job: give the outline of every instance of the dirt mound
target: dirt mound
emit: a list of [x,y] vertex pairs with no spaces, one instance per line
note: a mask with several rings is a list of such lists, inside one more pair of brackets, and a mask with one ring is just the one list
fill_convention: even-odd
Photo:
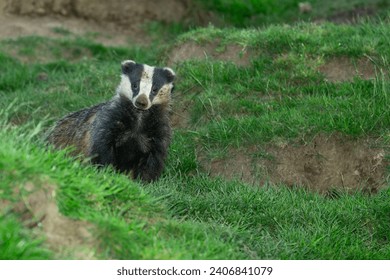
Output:
[[175,129],[182,128],[188,128],[189,126],[189,120],[190,118],[189,113],[189,109],[193,102],[177,100],[174,102],[176,102],[181,105],[179,106],[172,106],[170,113],[170,120],[171,124]]
[[[0,206],[0,210],[4,211],[6,209],[19,215],[26,226],[33,229],[39,237],[43,232],[46,237],[46,241],[48,248],[55,252],[59,258],[68,257],[79,259],[93,259],[95,254],[95,244],[96,242],[90,232],[93,226],[87,222],[73,220],[62,215],[59,211],[54,199],[55,195],[55,186],[51,185],[44,185],[38,189],[33,183],[28,183],[21,189],[15,188],[15,194],[19,197],[23,197],[22,201],[13,205],[9,202],[5,201],[1,201]],[[26,191],[29,194],[25,196]]]
[[352,24],[356,23],[365,18],[368,18],[376,15],[378,11],[379,8],[375,7],[355,7],[354,9],[346,11],[338,12],[327,18],[327,20],[335,23],[342,24]]
[[150,38],[146,35],[144,31],[140,29],[132,29],[122,30],[117,28],[115,24],[107,23],[104,24],[77,18],[53,17],[32,17],[26,16],[4,15],[0,15],[0,39],[7,38],[17,38],[23,36],[40,36],[52,38],[57,38],[74,36],[79,37],[86,37],[90,40],[108,46],[127,45],[130,43],[135,44],[146,44],[150,42]]
[[222,176],[226,178],[239,179],[254,185],[261,185],[268,181],[273,184],[281,183],[290,186],[300,185],[319,192],[324,193],[333,189],[340,189],[348,190],[361,189],[372,192],[385,185],[385,171],[387,163],[384,157],[385,151],[380,148],[374,148],[374,142],[369,140],[355,140],[337,135],[328,136],[318,135],[310,143],[282,144],[269,146],[264,149],[253,147],[245,151],[230,151],[228,158],[214,160],[209,163],[200,155],[201,165],[213,176]]
[[319,67],[319,71],[323,74],[328,81],[333,82],[339,82],[352,81],[355,77],[359,77],[366,80],[375,79],[376,71],[375,65],[367,58],[363,58],[353,61],[347,57],[339,57],[337,58],[332,58],[327,61],[323,65]]
[[301,184],[320,191],[324,191],[334,187],[342,188],[347,190],[361,188],[370,191],[374,191],[384,185],[385,168],[386,164],[384,158],[384,149],[372,148],[369,140],[352,140],[338,135],[334,135],[329,137],[323,136],[318,136],[309,144],[296,146],[290,145],[283,147],[271,148],[270,153],[274,155],[275,159],[274,165],[269,168],[271,180],[275,182],[280,182],[288,185]]
[[234,44],[227,45],[223,47],[219,47],[219,42],[211,42],[205,43],[201,45],[193,41],[189,41],[175,47],[171,52],[170,56],[169,54],[170,61],[167,63],[172,64],[185,61],[192,59],[202,59],[209,58],[217,60],[233,62],[237,65],[242,66],[246,66],[250,65],[250,60],[252,56],[252,51],[246,47],[240,45]]
[[184,0],[165,0],[161,1],[145,0],[141,2],[137,0],[116,0],[110,1],[90,0],[17,0],[5,0],[5,11],[12,14],[21,15],[38,16],[57,15],[81,18],[92,20],[99,22],[115,22],[125,26],[131,26],[135,24],[141,24],[147,21],[152,21],[177,22],[183,20],[188,10],[188,1]]
[[143,25],[150,21],[173,22],[185,21],[187,16],[191,11],[187,0],[169,0],[157,1],[147,0],[143,1],[129,0],[117,0],[109,1],[87,0],[0,0],[0,38],[15,38],[21,36],[36,35],[50,37],[60,37],[66,35],[89,36],[91,40],[107,45],[126,45],[130,43],[143,44],[148,44],[151,40],[144,30]]

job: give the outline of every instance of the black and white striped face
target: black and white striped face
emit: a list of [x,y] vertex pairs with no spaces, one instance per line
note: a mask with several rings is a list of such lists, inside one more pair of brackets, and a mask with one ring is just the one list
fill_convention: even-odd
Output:
[[163,68],[152,67],[145,64],[139,64],[131,60],[122,61],[122,71],[121,82],[117,90],[118,94],[126,97],[131,100],[134,106],[139,109],[146,110],[156,104],[167,104],[170,100],[175,74],[173,70],[167,67]]

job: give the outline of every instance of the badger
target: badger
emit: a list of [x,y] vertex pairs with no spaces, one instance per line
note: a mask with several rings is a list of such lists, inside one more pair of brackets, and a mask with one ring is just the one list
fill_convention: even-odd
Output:
[[115,95],[111,100],[76,112],[71,113],[58,121],[47,135],[47,142],[59,150],[68,147],[73,147],[72,154],[85,156],[94,164],[101,166],[112,165],[116,171],[132,174],[133,179],[139,179],[144,182],[150,182],[158,179],[162,173],[171,139],[172,132],[169,119],[169,110],[172,92],[174,87],[175,72],[171,68],[165,67],[161,68],[137,63],[131,60],[126,60],[121,63],[121,79]]

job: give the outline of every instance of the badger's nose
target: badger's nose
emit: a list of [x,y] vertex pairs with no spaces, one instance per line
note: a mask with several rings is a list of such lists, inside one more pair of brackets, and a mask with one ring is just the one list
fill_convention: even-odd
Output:
[[144,95],[142,95],[138,97],[135,102],[135,106],[140,109],[146,109],[148,105],[148,101],[146,96]]

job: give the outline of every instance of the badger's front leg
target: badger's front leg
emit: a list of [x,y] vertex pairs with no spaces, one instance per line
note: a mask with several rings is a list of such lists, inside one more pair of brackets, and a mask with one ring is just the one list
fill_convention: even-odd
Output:
[[158,155],[154,153],[151,153],[146,156],[142,158],[141,159],[138,166],[134,169],[134,178],[136,179],[140,179],[145,182],[151,182],[156,180],[161,174],[163,169],[164,163],[164,159],[163,159]]
[[140,159],[138,164],[134,167],[133,174],[135,179],[140,179],[145,182],[150,182],[154,181],[159,178],[163,170],[165,162],[167,155],[167,146],[170,144],[168,139],[165,141],[153,141],[152,149],[147,153],[144,154]]

